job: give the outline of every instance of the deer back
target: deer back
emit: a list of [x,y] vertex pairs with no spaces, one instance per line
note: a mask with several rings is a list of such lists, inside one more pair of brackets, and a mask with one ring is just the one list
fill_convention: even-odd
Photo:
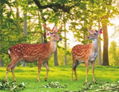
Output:
[[89,44],[85,45],[77,45],[72,48],[72,51],[73,59],[78,60],[87,60],[91,54],[93,46],[93,44]]
[[40,58],[45,59],[49,57],[51,53],[49,43],[45,43],[41,44],[18,44],[14,46],[13,46],[9,49],[9,53],[12,59],[12,57],[17,57],[23,59],[27,61],[38,60]]

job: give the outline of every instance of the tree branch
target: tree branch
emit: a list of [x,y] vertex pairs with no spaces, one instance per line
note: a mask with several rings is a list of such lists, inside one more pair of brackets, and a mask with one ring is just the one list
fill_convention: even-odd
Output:
[[37,5],[39,9],[43,9],[50,8],[54,10],[55,11],[57,10],[55,9],[60,9],[65,12],[68,12],[69,13],[71,8],[73,7],[71,6],[67,6],[56,3],[54,3],[46,5],[41,5],[41,3],[37,0],[33,0],[36,5]]

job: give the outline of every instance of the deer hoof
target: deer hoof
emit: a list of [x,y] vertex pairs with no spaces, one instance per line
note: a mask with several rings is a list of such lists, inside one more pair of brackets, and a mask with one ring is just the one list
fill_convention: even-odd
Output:
[[5,79],[1,81],[4,83],[9,81]]
[[41,81],[37,79],[36,81],[39,82]]
[[38,77],[36,81],[39,82],[40,80]]
[[45,81],[47,81],[47,78],[44,78]]
[[96,84],[97,84],[96,80],[94,80],[93,83]]
[[77,81],[79,79],[76,78],[74,79],[71,80],[73,81]]
[[86,80],[83,84],[83,85],[87,85],[88,83]]
[[14,82],[16,82],[16,80],[11,81]]

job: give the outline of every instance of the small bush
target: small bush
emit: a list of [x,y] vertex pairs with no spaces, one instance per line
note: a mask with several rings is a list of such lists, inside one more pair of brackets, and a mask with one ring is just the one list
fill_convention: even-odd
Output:
[[13,92],[17,92],[24,89],[25,87],[25,83],[23,82],[19,84],[17,82],[13,81],[9,82],[11,81],[7,81],[1,80],[0,83],[0,90],[7,90]]
[[51,82],[45,85],[42,86],[45,88],[66,88],[68,86],[58,83],[60,82]]

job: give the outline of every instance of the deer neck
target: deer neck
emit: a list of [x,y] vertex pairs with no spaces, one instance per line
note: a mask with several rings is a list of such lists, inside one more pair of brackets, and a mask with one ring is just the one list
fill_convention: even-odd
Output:
[[98,39],[95,39],[92,41],[93,47],[94,52],[98,52]]
[[57,41],[51,40],[50,41],[50,48],[51,52],[55,52],[57,43],[55,42]]

